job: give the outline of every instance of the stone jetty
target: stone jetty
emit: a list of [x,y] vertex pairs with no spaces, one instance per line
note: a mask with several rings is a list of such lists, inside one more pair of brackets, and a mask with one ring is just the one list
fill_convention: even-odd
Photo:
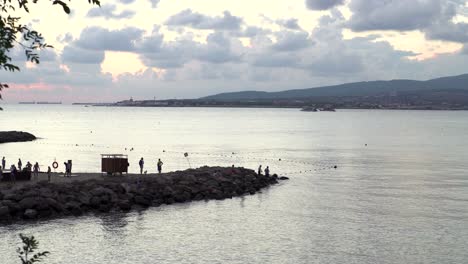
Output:
[[265,188],[287,178],[285,177],[258,175],[252,170],[243,168],[207,167],[174,172],[158,175],[134,176],[107,176],[102,178],[68,182],[52,183],[41,181],[14,187],[4,186],[0,188],[0,223],[11,223],[17,220],[30,220],[54,218],[65,216],[77,216],[93,213],[107,213],[152,207],[168,204],[214,199],[219,200],[245,195],[252,195]]
[[0,143],[20,142],[24,142],[36,140],[37,138],[33,135],[29,133],[20,131],[0,131]]

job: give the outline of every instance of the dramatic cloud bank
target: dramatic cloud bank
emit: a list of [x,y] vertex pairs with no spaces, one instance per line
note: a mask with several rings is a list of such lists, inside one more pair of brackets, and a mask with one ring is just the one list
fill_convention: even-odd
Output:
[[[181,8],[171,1],[148,1],[120,0],[107,3],[100,8],[90,8],[69,18],[74,26],[43,32],[55,42],[56,49],[40,51],[41,65],[26,63],[23,51],[16,49],[11,52],[12,60],[23,68],[19,73],[0,72],[2,82],[10,83],[12,87],[5,92],[5,98],[10,101],[43,98],[67,101],[113,101],[130,97],[139,98],[191,98],[222,92],[252,89],[274,91],[285,89],[304,88],[355,81],[404,78],[421,79],[466,73],[468,66],[468,12],[467,1],[457,0],[394,0],[390,1],[372,0],[333,0],[281,1],[268,5],[259,0],[220,3],[201,0],[200,4]],[[51,29],[60,19],[51,17],[32,21]],[[258,5],[258,12],[251,7]],[[276,5],[281,6],[279,15]],[[290,10],[287,17],[281,16]]]

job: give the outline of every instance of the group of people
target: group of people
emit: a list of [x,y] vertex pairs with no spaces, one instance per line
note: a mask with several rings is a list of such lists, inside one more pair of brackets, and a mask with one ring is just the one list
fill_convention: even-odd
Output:
[[[159,160],[158,158],[157,167],[158,173],[160,174],[162,173],[162,169],[163,163],[160,158]],[[143,174],[144,166],[144,158],[142,157],[139,162],[140,172],[140,174]],[[146,173],[148,171],[144,171],[146,175]]]
[[[33,166],[29,161],[27,162],[25,167],[23,167],[23,162],[22,164],[21,158],[19,158],[17,163],[17,167],[14,163],[9,167],[11,181],[14,183],[16,182],[16,177],[20,171],[32,172],[35,179],[38,179],[39,175],[40,169],[39,163],[37,161]],[[0,169],[0,176],[2,176],[3,170],[7,169],[6,168],[6,161],[5,157],[2,157],[2,159]],[[48,176],[48,180],[50,183],[51,170],[50,166],[49,165],[47,172]]]

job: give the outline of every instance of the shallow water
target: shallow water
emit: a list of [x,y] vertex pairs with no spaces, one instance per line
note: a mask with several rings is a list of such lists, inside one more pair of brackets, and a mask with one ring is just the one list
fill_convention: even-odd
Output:
[[[468,163],[468,112],[406,111],[358,111],[344,110],[333,113],[306,113],[293,109],[154,108],[120,108],[67,106],[7,105],[0,114],[0,130],[28,130],[43,139],[33,142],[0,145],[0,156],[7,156],[7,165],[22,157],[23,162],[38,161],[43,167],[55,161],[73,160],[74,171],[86,172],[99,171],[100,154],[111,153],[129,154],[131,172],[136,172],[138,159],[144,156],[147,171],[155,171],[157,157],[165,161],[164,170],[174,170],[205,165],[235,165],[255,168],[260,164],[269,165],[273,172],[289,176],[291,180],[265,190],[261,194],[222,201],[214,201],[165,206],[128,214],[90,216],[0,227],[0,263],[19,263],[15,253],[19,232],[33,234],[40,240],[42,249],[53,251],[46,263],[310,263],[466,263],[468,259]],[[189,152],[189,160],[184,157],[183,152]]]

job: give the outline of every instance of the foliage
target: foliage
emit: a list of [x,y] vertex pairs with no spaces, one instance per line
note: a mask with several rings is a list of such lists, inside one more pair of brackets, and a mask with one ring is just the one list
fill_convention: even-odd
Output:
[[[9,54],[10,50],[16,46],[20,46],[24,50],[27,60],[33,63],[39,64],[39,58],[38,51],[47,48],[52,48],[52,46],[45,43],[43,36],[38,32],[28,26],[21,24],[21,17],[10,15],[18,10],[23,10],[29,13],[29,4],[35,4],[40,0],[33,0],[30,2],[27,0],[0,0],[0,69],[12,72],[21,70],[18,66],[11,63],[12,59]],[[59,0],[48,0],[54,5],[60,5],[65,13],[70,14],[70,9],[66,2]],[[90,4],[94,4],[100,6],[100,0],[87,0]],[[8,88],[7,84],[0,83],[0,100],[1,98],[1,92],[4,88]]]
[[19,235],[22,241],[23,245],[22,247],[17,248],[17,252],[22,262],[22,264],[31,264],[41,262],[43,258],[50,254],[51,253],[47,251],[41,252],[39,252],[35,254],[34,253],[38,248],[39,243],[34,237],[34,236],[29,237],[22,234]]

